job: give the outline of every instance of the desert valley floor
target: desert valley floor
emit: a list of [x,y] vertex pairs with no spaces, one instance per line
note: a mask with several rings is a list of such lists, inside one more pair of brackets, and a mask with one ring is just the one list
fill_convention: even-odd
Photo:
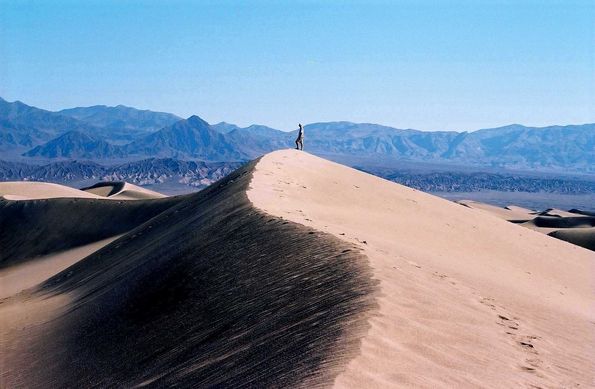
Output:
[[[169,197],[129,184],[103,184],[81,190],[43,183],[0,183],[0,311],[1,387],[207,387],[345,387],[354,388],[417,387],[549,388],[592,387],[595,377],[595,252],[588,250],[595,229],[593,216],[552,210],[546,215],[535,215],[523,208],[495,209],[473,202],[454,203],[302,152],[285,150],[265,155],[198,193]],[[564,240],[584,241],[581,248]],[[557,233],[564,223],[570,228]],[[546,235],[556,231],[559,239]]]

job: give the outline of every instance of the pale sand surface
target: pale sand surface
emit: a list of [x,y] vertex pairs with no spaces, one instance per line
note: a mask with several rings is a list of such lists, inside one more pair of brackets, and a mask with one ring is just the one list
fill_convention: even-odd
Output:
[[56,274],[101,248],[118,238],[119,236],[109,238],[61,252],[40,257],[30,260],[24,261],[20,264],[5,268],[0,270],[0,299],[8,297],[32,287]]
[[21,200],[40,199],[65,197],[88,198],[101,198],[100,196],[80,190],[57,184],[40,182],[16,181],[12,182],[0,182],[0,196],[4,197],[9,200]]
[[492,216],[301,152],[287,150],[267,154],[257,165],[248,196],[255,206],[271,214],[330,233],[363,249],[373,269],[374,277],[380,281],[379,309],[370,321],[371,328],[362,343],[360,353],[336,379],[335,386],[360,388],[411,387],[589,387],[593,385],[595,366],[595,312],[593,308],[595,263],[595,253],[510,223]]
[[563,217],[578,217],[585,216],[580,214],[572,213],[563,210],[553,208],[546,211],[545,214],[548,215]]
[[514,205],[509,205],[505,207],[505,209],[530,215],[536,214],[537,212],[533,210],[526,208]]
[[114,187],[109,185],[85,190],[81,190],[62,185],[42,182],[16,181],[12,182],[0,182],[0,196],[8,200],[26,200],[56,198],[86,198],[101,199],[124,200],[136,200],[162,198],[167,197],[163,194],[128,183],[124,183],[123,188],[119,191],[109,196],[108,195]]
[[473,209],[477,209],[488,212],[490,214],[499,218],[510,221],[513,220],[530,220],[536,217],[533,211],[520,207],[512,206],[508,206],[504,208],[492,205],[471,200],[460,200],[455,202]]

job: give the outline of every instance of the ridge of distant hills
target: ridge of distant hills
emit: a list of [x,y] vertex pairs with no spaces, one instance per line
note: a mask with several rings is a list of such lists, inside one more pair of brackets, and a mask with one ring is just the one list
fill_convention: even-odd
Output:
[[75,156],[79,158],[96,159],[100,159],[118,157],[120,158],[124,156],[124,149],[94,136],[86,132],[76,131],[70,131],[42,145],[37,146],[23,154],[23,156],[30,157],[36,157],[40,156],[48,158],[57,158],[67,156]]
[[[191,190],[190,188],[201,189],[222,178],[243,164],[239,162],[218,162],[184,161],[173,158],[151,158],[143,160],[110,165],[106,165],[95,162],[74,160],[53,162],[41,165],[35,165],[26,163],[0,160],[0,181],[37,181],[67,184],[75,187],[100,181],[124,181],[144,186],[148,185],[168,193],[182,193]],[[396,169],[355,166],[357,169],[418,190],[435,193],[440,192],[451,193],[489,191],[589,195],[595,193],[595,179],[589,176],[573,177],[507,173],[481,172],[415,170],[411,171]]]
[[[211,125],[197,116],[181,119],[175,115],[120,106],[115,107],[99,106],[76,108],[53,112],[29,106],[21,102],[8,102],[0,98],[0,152],[4,160],[23,160],[82,159],[102,161],[117,159],[121,161],[146,159],[152,157],[208,161],[246,161],[273,150],[291,147],[296,134],[258,125],[243,128],[226,122]],[[485,167],[520,169],[562,170],[569,172],[595,173],[595,124],[572,125],[535,128],[515,124],[503,127],[467,132],[444,131],[428,132],[364,123],[330,122],[305,125],[305,147],[311,153],[344,160],[371,160],[389,165],[402,161],[419,161]]]
[[242,163],[222,162],[183,161],[175,159],[150,158],[143,160],[113,165],[104,165],[89,161],[59,161],[41,165],[34,165],[26,163],[0,160],[0,181],[38,181],[58,183],[78,183],[104,181],[124,181],[140,185],[156,185],[177,188],[181,186],[188,187],[203,188],[224,177],[239,167]]
[[145,110],[140,110],[122,105],[111,107],[103,105],[98,105],[89,107],[80,107],[58,111],[57,113],[62,115],[71,117],[97,127],[105,129],[109,133],[118,135],[125,139],[134,139],[135,136],[142,135],[153,132],[170,125],[182,119],[175,115],[168,113]]

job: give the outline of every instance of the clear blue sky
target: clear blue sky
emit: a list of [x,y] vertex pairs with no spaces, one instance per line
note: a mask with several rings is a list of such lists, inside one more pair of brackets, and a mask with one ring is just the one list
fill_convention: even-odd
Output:
[[511,124],[541,125],[595,122],[595,1],[218,1],[0,1],[0,96],[11,101],[17,99],[38,107],[55,110],[68,107],[100,104],[123,105],[172,112],[185,117],[195,113],[212,123],[224,120],[242,125],[260,123],[287,130],[295,128],[298,122],[343,120],[380,123],[402,128],[468,130]]

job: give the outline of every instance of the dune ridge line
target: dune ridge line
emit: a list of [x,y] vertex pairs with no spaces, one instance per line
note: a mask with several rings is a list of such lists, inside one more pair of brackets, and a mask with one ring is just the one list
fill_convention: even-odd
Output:
[[[368,327],[368,318],[375,306],[375,282],[360,250],[330,235],[268,214],[255,208],[247,198],[246,191],[251,180],[256,160],[200,193],[179,197],[177,203],[91,255],[27,292],[4,301],[0,309],[9,309],[20,303],[22,320],[16,320],[3,336],[7,344],[6,371],[2,372],[6,385],[36,387],[75,385],[124,386],[144,385],[193,387],[214,385],[231,387],[268,386],[328,386],[358,351],[361,339]],[[27,309],[42,301],[59,300],[58,308],[27,322]],[[25,350],[19,340],[30,339]]]

